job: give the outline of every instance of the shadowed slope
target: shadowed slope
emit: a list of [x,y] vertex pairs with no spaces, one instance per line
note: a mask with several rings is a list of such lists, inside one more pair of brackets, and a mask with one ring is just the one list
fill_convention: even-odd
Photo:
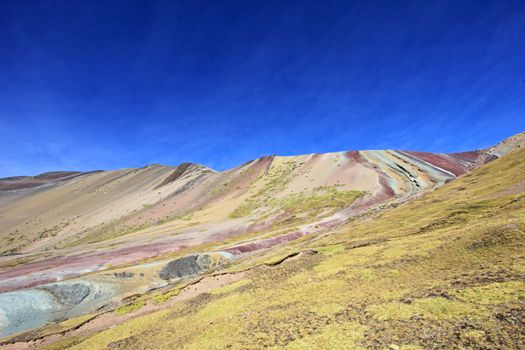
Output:
[[10,191],[26,189],[43,186],[47,186],[55,184],[61,181],[65,181],[73,178],[79,176],[87,174],[99,172],[99,171],[88,172],[88,173],[69,171],[56,171],[54,172],[50,172],[44,173],[34,176],[23,176],[3,178],[0,179],[0,191]]

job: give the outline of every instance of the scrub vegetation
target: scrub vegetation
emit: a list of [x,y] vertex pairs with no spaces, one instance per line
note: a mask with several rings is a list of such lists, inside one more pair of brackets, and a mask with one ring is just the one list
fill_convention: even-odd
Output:
[[238,218],[250,215],[257,210],[265,210],[271,213],[282,210],[289,214],[305,214],[316,215],[323,211],[343,208],[349,206],[358,198],[368,194],[364,191],[346,190],[339,190],[337,185],[331,186],[324,186],[316,188],[310,192],[299,192],[288,195],[282,198],[270,197],[259,194],[247,200],[231,213],[230,218]]

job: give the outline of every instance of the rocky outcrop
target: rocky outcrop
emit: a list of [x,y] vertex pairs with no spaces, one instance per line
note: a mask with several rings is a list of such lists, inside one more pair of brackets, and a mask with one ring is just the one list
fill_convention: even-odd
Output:
[[189,163],[182,163],[176,167],[174,171],[163,180],[160,184],[154,188],[157,189],[164,186],[177,180],[189,172],[196,171],[212,172],[212,170],[197,164]]
[[49,291],[52,295],[56,297],[60,303],[72,305],[77,305],[81,303],[91,292],[90,288],[88,284],[77,282],[79,283],[63,284],[55,284],[44,286],[43,285],[42,289]]
[[163,267],[159,273],[159,277],[165,280],[175,279],[189,277],[198,275],[202,273],[210,271],[220,266],[226,262],[227,258],[225,254],[217,253],[207,254],[192,255],[173,260]]
[[116,272],[113,274],[115,278],[120,279],[129,279],[133,277],[135,273],[124,271],[120,272]]

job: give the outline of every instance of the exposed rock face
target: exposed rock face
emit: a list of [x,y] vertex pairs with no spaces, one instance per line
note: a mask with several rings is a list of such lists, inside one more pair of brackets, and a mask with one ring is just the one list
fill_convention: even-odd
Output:
[[56,297],[58,301],[64,304],[77,305],[83,301],[91,292],[89,285],[82,283],[74,283],[70,284],[60,284],[48,285],[41,288],[48,291]]
[[109,302],[119,290],[114,283],[99,282],[95,279],[94,281],[84,280],[73,280],[48,284],[33,288],[24,289],[0,294],[0,338],[27,330],[47,323],[66,319],[80,315],[93,312]]
[[221,255],[215,254],[201,254],[199,255],[192,255],[177,259],[170,262],[159,272],[159,277],[166,280],[194,276],[213,269],[220,265],[224,259]]
[[189,163],[182,163],[176,167],[174,171],[159,184],[154,188],[157,189],[175,181],[182,177],[184,175],[191,171],[196,171],[213,172],[212,170],[197,164]]
[[502,141],[496,145],[488,149],[488,153],[496,157],[500,157],[516,149],[522,148],[525,143],[525,131],[508,138]]
[[197,255],[193,255],[174,260],[170,262],[159,272],[159,276],[163,279],[167,280],[175,278],[179,278],[188,276],[197,275],[203,268],[197,263],[198,257]]

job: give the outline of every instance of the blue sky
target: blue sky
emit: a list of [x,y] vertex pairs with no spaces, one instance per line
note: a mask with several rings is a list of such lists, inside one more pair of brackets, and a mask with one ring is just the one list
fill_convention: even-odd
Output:
[[51,170],[84,170],[135,167],[151,163],[176,164],[189,160],[221,170],[270,153],[284,155],[359,149],[394,148],[445,152],[484,148],[525,129],[525,1],[327,1],[69,1],[4,1],[0,2],[0,176],[34,174]]

